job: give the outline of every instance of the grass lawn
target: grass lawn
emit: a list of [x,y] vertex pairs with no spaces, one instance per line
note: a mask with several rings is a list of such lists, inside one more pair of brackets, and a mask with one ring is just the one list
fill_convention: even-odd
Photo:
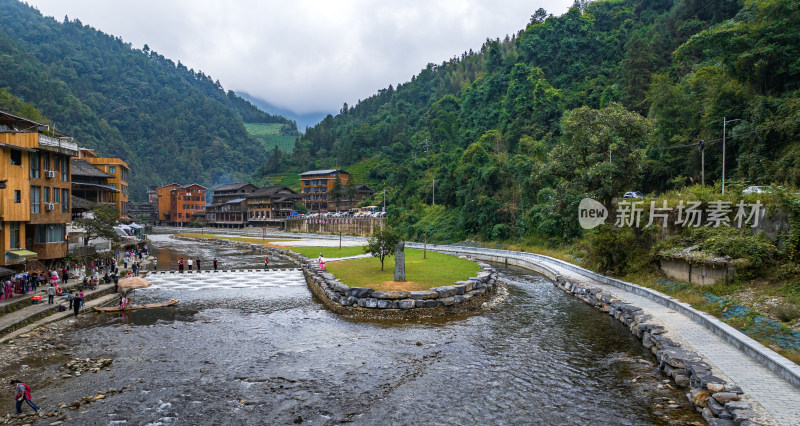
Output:
[[339,262],[331,262],[326,265],[326,269],[337,276],[341,281],[352,287],[369,287],[379,291],[398,290],[405,290],[412,291],[429,289],[433,287],[452,285],[456,281],[465,280],[470,277],[474,277],[481,270],[475,262],[449,255],[428,251],[427,259],[423,259],[423,250],[406,249],[406,282],[393,282],[394,257],[385,258],[384,271],[380,271],[380,262],[378,258],[357,259]]
[[345,246],[340,249],[337,247],[285,247],[286,249],[303,255],[311,259],[316,259],[321,252],[326,259],[331,258],[347,257],[357,255],[364,254],[363,248],[361,246],[349,247]]
[[276,145],[282,152],[292,152],[294,146],[295,140],[299,136],[292,136],[282,135],[281,131],[287,125],[279,123],[244,123],[245,128],[249,134],[260,141],[264,149],[268,151],[272,151]]
[[287,239],[270,239],[254,238],[238,237],[226,235],[222,235],[194,233],[180,233],[176,235],[195,238],[208,239],[213,239],[217,238],[222,239],[233,241],[250,243],[255,244],[265,244],[277,241],[284,241]]

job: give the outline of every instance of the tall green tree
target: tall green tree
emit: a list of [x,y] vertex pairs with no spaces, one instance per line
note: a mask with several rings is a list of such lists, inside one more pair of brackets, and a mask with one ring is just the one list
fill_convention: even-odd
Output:
[[84,245],[88,247],[89,239],[102,238],[115,242],[119,242],[121,238],[113,228],[117,223],[120,212],[114,205],[106,204],[101,204],[92,209],[92,218],[79,218],[72,221],[76,226],[81,228],[86,232],[87,236],[84,240]]
[[402,239],[400,234],[390,227],[384,227],[377,230],[368,238],[367,243],[363,248],[364,252],[378,258],[381,263],[381,270],[384,271],[384,260],[386,256],[392,256],[396,246]]

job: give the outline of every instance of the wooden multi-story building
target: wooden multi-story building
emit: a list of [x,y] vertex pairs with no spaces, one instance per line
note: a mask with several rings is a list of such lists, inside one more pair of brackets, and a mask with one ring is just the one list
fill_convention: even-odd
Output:
[[279,225],[287,218],[294,209],[295,204],[301,202],[303,197],[299,194],[285,186],[271,186],[257,190],[247,196],[247,220],[250,225],[258,226]]
[[71,166],[72,188],[72,196],[84,199],[92,203],[105,203],[117,205],[117,200],[120,194],[120,190],[109,185],[109,180],[112,176],[82,159],[72,158],[70,162]]
[[350,178],[350,174],[344,170],[338,169],[320,170],[308,171],[300,174],[301,184],[301,194],[303,197],[303,202],[310,213],[323,213],[328,211],[329,193],[334,188],[334,183],[338,179],[341,187],[349,184]]
[[206,188],[198,184],[191,184],[175,188],[170,191],[170,222],[177,225],[181,225],[193,221],[193,215],[197,213],[205,211],[206,197]]
[[260,188],[250,183],[235,183],[223,185],[214,189],[212,193],[212,204],[207,208],[206,215],[206,221],[209,226],[224,227],[243,227],[247,225],[248,196]]
[[172,203],[171,196],[171,191],[181,186],[175,183],[165,185],[155,188],[156,196],[156,200],[154,204],[156,205],[158,213],[157,221],[160,223],[167,223],[171,222],[171,207]]
[[63,258],[67,254],[66,224],[71,221],[70,201],[71,191],[70,157],[78,155],[78,148],[71,138],[61,133],[51,131],[48,126],[0,110],[0,179],[4,186],[0,192],[0,251],[4,254],[0,261],[0,265],[19,265],[29,258],[48,260]]
[[108,185],[120,191],[115,203],[120,212],[120,216],[123,218],[128,218],[129,198],[128,180],[130,169],[126,162],[119,158],[108,158],[100,157],[90,149],[84,148],[80,148],[79,158],[85,160],[89,163],[112,176],[108,180]]

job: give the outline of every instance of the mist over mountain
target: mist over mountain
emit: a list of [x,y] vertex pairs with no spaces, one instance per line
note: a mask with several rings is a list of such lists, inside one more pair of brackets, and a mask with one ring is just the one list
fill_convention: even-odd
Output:
[[307,127],[311,127],[322,121],[329,113],[327,112],[316,112],[300,114],[285,108],[278,107],[265,100],[251,95],[243,91],[237,91],[237,95],[246,100],[257,107],[262,111],[269,114],[285,117],[290,120],[295,121],[297,129],[303,133]]

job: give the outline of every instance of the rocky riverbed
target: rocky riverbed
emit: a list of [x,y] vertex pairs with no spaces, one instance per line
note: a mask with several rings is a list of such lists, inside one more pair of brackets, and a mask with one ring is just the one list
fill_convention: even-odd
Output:
[[[33,400],[43,408],[49,417],[14,417],[13,389],[7,384],[1,412],[8,423],[114,424],[118,423],[239,424],[435,423],[440,424],[528,423],[559,424],[704,424],[685,398],[656,368],[654,357],[618,322],[569,296],[542,277],[517,269],[497,268],[508,287],[507,301],[481,314],[442,319],[374,323],[344,319],[326,309],[304,286],[269,287],[250,289],[164,289],[136,290],[137,304],[177,297],[179,305],[121,315],[89,313],[42,328],[0,347],[2,381],[17,378],[33,386]],[[180,243],[170,249],[180,252]]]

